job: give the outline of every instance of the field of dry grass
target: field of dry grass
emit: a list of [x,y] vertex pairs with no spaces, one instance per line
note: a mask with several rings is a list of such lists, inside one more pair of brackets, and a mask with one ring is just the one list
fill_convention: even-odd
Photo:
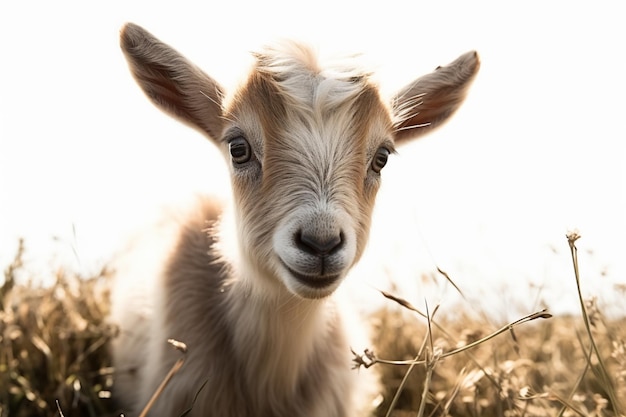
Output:
[[[581,300],[581,315],[552,317],[545,311],[536,312],[511,323],[498,323],[487,314],[461,314],[453,319],[438,318],[436,305],[428,311],[419,311],[398,294],[386,294],[388,304],[372,316],[376,336],[371,353],[356,352],[355,358],[363,366],[376,366],[383,377],[384,390],[375,416],[625,416],[626,410],[626,327],[622,320],[604,318],[600,305],[591,300]],[[111,394],[112,382],[108,345],[116,330],[106,320],[109,309],[109,271],[104,271],[92,277],[81,277],[58,270],[56,283],[44,289],[15,279],[28,274],[22,263],[22,243],[13,262],[5,268],[3,284],[0,288],[0,416],[118,416]],[[577,267],[575,236],[569,235],[574,271]]]

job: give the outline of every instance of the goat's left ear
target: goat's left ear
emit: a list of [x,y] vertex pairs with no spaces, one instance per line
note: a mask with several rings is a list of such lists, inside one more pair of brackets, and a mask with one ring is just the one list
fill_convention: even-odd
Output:
[[394,98],[392,104],[396,119],[400,122],[396,125],[395,138],[396,144],[401,144],[430,132],[433,129],[445,123],[454,112],[458,109],[465,98],[467,92],[480,67],[480,61],[477,53],[473,51],[461,56],[449,65],[439,67],[433,72],[419,78],[401,90]]

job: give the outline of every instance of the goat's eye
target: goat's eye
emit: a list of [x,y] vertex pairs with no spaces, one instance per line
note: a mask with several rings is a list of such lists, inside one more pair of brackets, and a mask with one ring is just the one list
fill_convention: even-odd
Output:
[[379,173],[386,164],[389,156],[390,152],[387,148],[382,147],[377,150],[371,163],[371,168],[375,173]]
[[229,151],[232,159],[235,164],[242,164],[247,162],[251,159],[252,153],[251,147],[248,141],[242,136],[238,136],[229,141]]

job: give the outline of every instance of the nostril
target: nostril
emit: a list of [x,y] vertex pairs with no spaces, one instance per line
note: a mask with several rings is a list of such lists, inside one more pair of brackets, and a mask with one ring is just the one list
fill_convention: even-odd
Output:
[[297,244],[300,249],[308,253],[316,255],[330,255],[337,251],[343,246],[344,238],[343,232],[330,236],[318,236],[302,231],[296,233],[295,239]]

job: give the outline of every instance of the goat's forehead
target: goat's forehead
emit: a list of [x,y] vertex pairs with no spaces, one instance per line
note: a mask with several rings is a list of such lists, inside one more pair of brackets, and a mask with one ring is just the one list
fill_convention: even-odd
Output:
[[267,48],[263,51],[256,54],[256,64],[254,70],[266,76],[271,82],[275,83],[277,89],[283,98],[291,104],[314,108],[323,105],[333,106],[348,104],[356,99],[369,84],[369,73],[356,66],[344,63],[326,66],[321,65],[313,51],[305,46],[297,43],[286,43],[281,47]]
[[235,115],[234,119],[243,117],[253,111],[263,126],[263,130],[286,128],[291,124],[307,125],[312,130],[322,127],[335,128],[360,126],[378,123],[379,135],[386,135],[386,131],[391,131],[392,124],[389,110],[380,99],[377,89],[370,78],[370,73],[356,66],[343,63],[332,66],[321,66],[311,49],[296,43],[289,43],[276,47],[268,48],[255,54],[256,62],[247,80],[235,94],[227,107],[227,112],[244,113]]

